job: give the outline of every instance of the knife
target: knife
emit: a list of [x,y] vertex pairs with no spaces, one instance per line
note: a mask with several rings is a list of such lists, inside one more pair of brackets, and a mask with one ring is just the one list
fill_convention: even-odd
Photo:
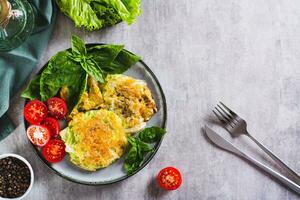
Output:
[[300,194],[300,186],[291,180],[280,173],[275,171],[269,167],[263,164],[254,158],[246,154],[241,150],[239,149],[230,142],[218,134],[207,126],[205,126],[205,132],[207,136],[213,143],[219,147],[243,158],[249,161],[257,166],[277,179],[286,186],[294,191],[298,194]]

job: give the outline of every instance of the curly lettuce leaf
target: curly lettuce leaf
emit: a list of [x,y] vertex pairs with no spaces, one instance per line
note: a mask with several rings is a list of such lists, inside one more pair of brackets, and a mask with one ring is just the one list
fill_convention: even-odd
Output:
[[57,3],[63,13],[64,13],[71,18],[74,22],[76,27],[82,27],[82,26],[86,27],[90,31],[98,29],[104,27],[104,23],[103,20],[99,19],[91,6],[89,2],[91,1],[87,0],[56,0]]
[[125,6],[129,12],[131,14],[125,19],[121,18],[129,24],[132,24],[141,13],[140,4],[141,4],[141,0],[121,0],[121,1]]
[[128,24],[130,25],[131,24],[135,21],[136,17],[140,15],[141,11],[140,6],[140,0],[95,0],[93,1],[101,3],[105,2],[108,6],[110,6],[115,9],[115,11],[119,14],[120,18]]
[[141,13],[140,4],[140,0],[56,0],[57,3],[63,13],[64,13],[72,19],[77,27],[82,27],[82,26],[86,27],[89,31],[100,29],[107,26],[113,25],[122,20],[128,24],[132,24]]
[[97,15],[98,17],[98,18],[102,20],[104,24],[104,27],[113,25],[121,21],[122,21],[122,19],[119,15],[115,10],[115,9],[110,6],[106,5],[107,4],[102,4],[98,2],[92,2],[91,4],[93,9]]

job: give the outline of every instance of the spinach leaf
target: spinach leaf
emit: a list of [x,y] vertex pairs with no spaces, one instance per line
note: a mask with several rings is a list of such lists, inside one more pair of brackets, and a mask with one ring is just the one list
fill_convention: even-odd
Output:
[[22,92],[21,96],[24,98],[27,98],[31,100],[36,99],[40,99],[40,77],[42,76],[38,75],[34,77],[33,77],[26,89]]
[[151,143],[159,141],[164,134],[166,133],[165,129],[163,129],[159,127],[154,126],[152,127],[147,128],[140,132],[138,136],[140,140],[144,142]]
[[70,60],[71,53],[68,51],[61,51],[63,52],[59,52],[54,56],[50,59],[49,63],[45,69],[43,71],[40,78],[40,90],[41,100],[44,101],[56,95],[60,88],[64,86],[70,86],[75,85],[85,72],[79,64],[71,59]]

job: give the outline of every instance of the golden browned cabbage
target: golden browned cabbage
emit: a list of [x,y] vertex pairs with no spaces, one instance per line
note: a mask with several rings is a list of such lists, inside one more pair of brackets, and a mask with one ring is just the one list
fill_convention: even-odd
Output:
[[71,162],[80,167],[81,168],[91,171],[106,167],[114,161],[122,156],[125,148],[127,144],[127,140],[121,118],[113,112],[104,109],[77,113],[70,122],[67,128],[63,130],[60,134],[66,145],[66,151],[70,153]]
[[104,101],[104,107],[114,112],[118,115],[124,120],[125,128],[125,132],[136,132],[141,129],[145,127],[145,122],[149,120],[154,114],[157,110],[156,105],[152,97],[151,92],[144,81],[135,79],[131,77],[124,75],[117,74],[119,75],[108,75],[106,79],[106,84],[102,86],[102,94]]

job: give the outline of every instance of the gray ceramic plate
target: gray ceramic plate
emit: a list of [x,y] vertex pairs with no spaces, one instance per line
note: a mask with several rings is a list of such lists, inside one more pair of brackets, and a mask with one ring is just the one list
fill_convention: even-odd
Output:
[[[81,169],[72,164],[69,160],[69,156],[67,155],[64,160],[58,163],[52,164],[48,163],[43,157],[39,149],[32,145],[38,155],[46,165],[56,173],[64,178],[74,182],[90,185],[104,185],[113,183],[118,182],[127,178],[135,174],[147,165],[154,156],[159,148],[163,138],[154,145],[155,151],[147,156],[142,166],[131,175],[127,175],[123,169],[124,156],[105,169],[102,169],[95,172],[89,172]],[[157,79],[154,74],[150,69],[143,61],[139,61],[123,74],[131,76],[135,78],[144,80],[147,84],[151,91],[158,108],[158,111],[151,119],[147,124],[147,127],[152,126],[158,126],[164,128],[166,127],[167,114],[167,110],[165,97],[161,87]],[[96,44],[88,44],[89,47]],[[27,129],[28,124],[25,122]]]

